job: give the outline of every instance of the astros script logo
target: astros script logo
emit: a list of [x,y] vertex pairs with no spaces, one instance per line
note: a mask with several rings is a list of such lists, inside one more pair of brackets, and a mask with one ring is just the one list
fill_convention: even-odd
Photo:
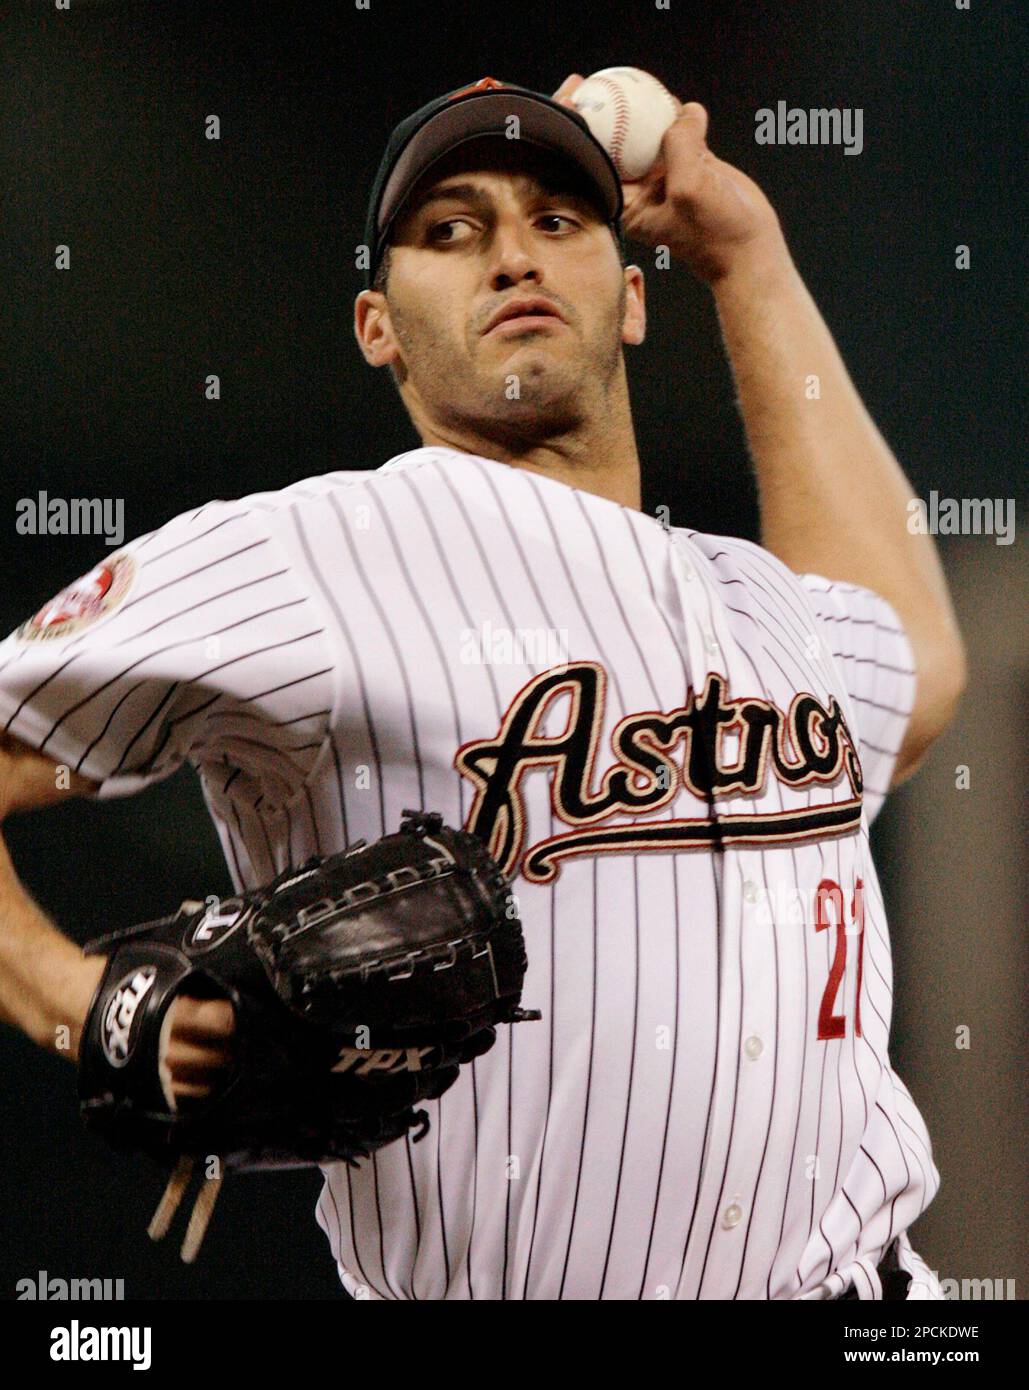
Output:
[[131,556],[126,553],[108,558],[61,591],[17,629],[16,636],[23,640],[45,640],[65,637],[95,622],[119,606],[131,586],[136,573],[136,564]]
[[[607,692],[607,673],[595,662],[559,666],[538,675],[520,691],[505,714],[495,738],[466,743],[455,756],[455,766],[477,789],[466,827],[483,841],[509,877],[519,870],[532,882],[552,881],[562,858],[605,852],[667,852],[729,844],[770,845],[856,833],[860,826],[863,781],[856,747],[834,696],[825,707],[813,694],[797,693],[787,713],[758,697],[728,698],[726,676],[711,672],[699,697],[691,688],[684,706],[667,712],[644,712],[621,719],[610,737],[615,761],[592,790]],[[794,788],[846,780],[848,794],[843,801],[773,813],[713,814],[716,796],[762,793],[769,775]],[[520,780],[532,768],[552,768],[551,799],[554,814],[574,830],[537,843],[523,856],[526,820]],[[644,820],[643,816],[669,803],[683,788],[708,801],[713,813],[696,819]],[[567,727],[550,738],[540,732],[555,701],[571,695]],[[727,760],[724,734],[738,731],[739,747],[734,761]],[[599,828],[596,823],[618,813],[641,819]],[[685,744],[678,767],[672,756],[679,742]]]

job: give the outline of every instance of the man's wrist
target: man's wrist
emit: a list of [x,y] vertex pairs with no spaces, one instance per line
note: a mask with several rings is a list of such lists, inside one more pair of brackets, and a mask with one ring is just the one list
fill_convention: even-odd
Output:
[[749,297],[756,293],[765,294],[787,290],[796,279],[796,271],[785,238],[777,231],[757,238],[737,248],[729,259],[723,272],[709,282],[716,300],[728,299],[743,293]]
[[60,1017],[55,1020],[52,1050],[76,1063],[86,1019],[107,964],[107,956],[86,956],[79,952],[77,959],[69,963],[68,973],[62,982],[59,1004]]

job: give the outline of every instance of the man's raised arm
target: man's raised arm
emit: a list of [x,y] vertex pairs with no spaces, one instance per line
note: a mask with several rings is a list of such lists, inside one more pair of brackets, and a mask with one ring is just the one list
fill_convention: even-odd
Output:
[[908,531],[910,485],[861,401],[823,319],[794,266],[774,210],[754,181],[713,155],[706,145],[707,115],[703,107],[690,102],[665,135],[660,162],[643,181],[625,184],[625,228],[631,236],[651,246],[665,245],[712,288],[732,369],[759,488],[763,545],[797,573],[813,573],[873,590],[892,605],[908,634],[916,664],[916,701],[896,765],[894,783],[910,773],[952,716],[967,677],[962,641],[932,537]]
[[754,247],[712,286],[730,360],[759,489],[762,544],[796,572],[818,574],[873,589],[891,604],[904,625],[916,661],[915,703],[894,774],[894,783],[911,773],[931,743],[949,723],[965,683],[965,660],[962,642],[933,538],[907,530],[913,489],[861,401],[819,311],[780,240],[779,246]]

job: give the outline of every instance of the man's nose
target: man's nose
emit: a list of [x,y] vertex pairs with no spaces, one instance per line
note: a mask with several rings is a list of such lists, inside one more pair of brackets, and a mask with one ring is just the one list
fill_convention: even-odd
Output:
[[491,267],[491,284],[493,289],[501,289],[529,278],[538,282],[543,274],[538,258],[531,246],[529,239],[529,230],[522,219],[500,219],[495,228],[493,243],[493,263]]

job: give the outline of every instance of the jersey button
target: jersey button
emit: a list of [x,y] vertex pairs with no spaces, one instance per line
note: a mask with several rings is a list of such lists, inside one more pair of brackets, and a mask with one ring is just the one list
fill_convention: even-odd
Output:
[[752,1035],[745,1040],[744,1049],[747,1057],[752,1060],[756,1060],[761,1054],[763,1050],[763,1041],[756,1035]]
[[723,1226],[727,1229],[732,1229],[739,1223],[742,1217],[742,1208],[738,1203],[734,1202],[726,1208],[723,1217]]
[[743,882],[743,895],[745,900],[749,903],[753,903],[757,901],[758,893],[757,884],[753,881],[748,879]]

